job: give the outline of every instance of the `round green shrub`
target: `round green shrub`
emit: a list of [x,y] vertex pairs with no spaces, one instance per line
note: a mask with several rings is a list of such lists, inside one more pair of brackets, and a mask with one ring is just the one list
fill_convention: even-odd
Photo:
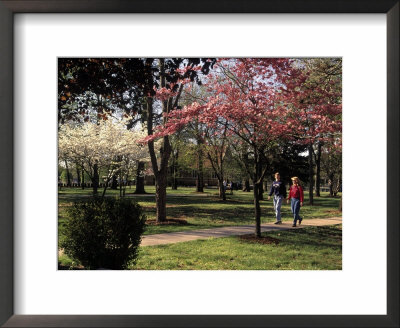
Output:
[[68,210],[68,218],[65,228],[65,236],[61,242],[65,254],[78,261],[87,269],[126,269],[129,264],[134,264],[138,255],[138,250],[141,240],[141,236],[144,230],[146,217],[143,213],[142,208],[134,201],[122,198],[105,198],[95,197],[84,201],[75,202],[72,207]]

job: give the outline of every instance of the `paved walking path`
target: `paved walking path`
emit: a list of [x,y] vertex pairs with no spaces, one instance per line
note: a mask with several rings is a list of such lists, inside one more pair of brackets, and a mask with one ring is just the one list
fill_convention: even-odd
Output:
[[[200,239],[206,239],[211,237],[215,238],[224,237],[235,235],[253,234],[255,230],[255,225],[246,225],[242,226],[234,226],[196,230],[192,230],[168,233],[149,235],[142,236],[141,246],[149,246],[167,244],[190,241]],[[309,226],[320,226],[340,224],[342,223],[342,217],[331,217],[333,218],[309,219],[305,219],[300,226],[293,228],[291,221],[284,222],[280,225],[276,225],[272,223],[264,224],[261,225],[261,232],[267,231],[280,230],[296,229]]]

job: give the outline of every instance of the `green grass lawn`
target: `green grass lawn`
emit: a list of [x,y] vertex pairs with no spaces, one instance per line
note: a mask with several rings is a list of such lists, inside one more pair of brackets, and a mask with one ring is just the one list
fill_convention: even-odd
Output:
[[[222,238],[215,238],[165,245],[141,247],[137,263],[129,269],[144,270],[342,270],[342,229],[340,224],[335,226],[309,227],[284,231],[276,231],[266,232],[262,234],[264,241],[273,243],[261,243],[252,239],[244,239],[238,236]],[[76,266],[77,265],[64,255],[58,259],[64,267]]]
[[[254,217],[253,192],[234,191],[233,195],[228,194],[225,202],[219,199],[216,189],[206,189],[203,194],[196,193],[194,188],[185,188],[181,187],[176,190],[167,189],[167,219],[183,219],[188,223],[184,225],[147,225],[145,234],[163,233],[216,227],[254,224]],[[305,205],[301,210],[301,214],[305,219],[327,217],[342,216],[338,209],[340,198],[330,198],[327,193],[322,193],[322,197],[314,197],[314,206],[307,206],[309,193],[305,192]],[[64,188],[59,193],[59,238],[62,238],[64,226],[67,219],[66,214],[66,208],[72,205],[73,200],[78,200],[91,194],[91,189],[82,190],[78,188]],[[127,197],[137,200],[144,210],[149,220],[155,219],[156,210],[155,205],[154,186],[146,186],[147,195],[131,195],[135,188],[127,189]],[[262,223],[275,221],[272,201],[262,200],[261,205],[262,215],[261,219]],[[283,221],[292,221],[290,206],[285,203],[282,207],[282,215]],[[113,196],[120,195],[118,191],[108,190],[107,195]],[[265,200],[268,194],[264,193]]]

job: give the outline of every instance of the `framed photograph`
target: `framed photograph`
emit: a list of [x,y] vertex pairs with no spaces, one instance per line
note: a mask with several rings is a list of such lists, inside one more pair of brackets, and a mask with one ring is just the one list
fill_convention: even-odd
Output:
[[[312,326],[399,327],[398,251],[399,247],[398,203],[399,163],[399,1],[394,1],[310,1],[247,1],[186,3],[182,1],[165,2],[123,1],[36,1],[2,0],[0,4],[0,58],[3,65],[0,81],[1,127],[0,187],[2,213],[0,223],[0,325],[7,327],[38,327],[67,326],[73,327],[210,326],[289,327]],[[268,81],[258,76],[267,72],[262,66],[266,61],[277,71],[284,68],[288,59],[299,58],[296,65],[326,65],[324,61],[340,62],[340,80],[343,72],[343,82],[340,86],[340,112],[343,86],[343,245],[340,238],[340,266],[318,267],[319,259],[310,259],[302,266],[282,270],[253,266],[231,270],[221,265],[210,270],[139,266],[139,270],[119,270],[126,264],[116,265],[117,270],[81,270],[72,262],[60,263],[57,214],[64,213],[56,198],[64,184],[71,184],[68,165],[74,162],[68,147],[61,162],[56,152],[64,150],[57,139],[61,140],[67,128],[56,128],[56,121],[68,114],[68,100],[77,77],[66,71],[75,72],[82,65],[86,67],[88,58],[101,58],[101,67],[141,65],[139,58],[156,58],[156,67],[183,65],[178,58],[186,58],[196,64],[198,56],[211,63],[213,58],[228,58],[218,64],[221,70],[234,68],[227,76],[240,76],[240,68],[247,63],[260,68],[254,80]],[[129,174],[113,178],[109,171],[102,177],[104,192],[116,180],[120,195],[128,188]],[[82,160],[89,155],[82,153],[74,165],[80,177],[75,183],[80,184],[89,171]],[[259,93],[268,92],[266,83],[258,83]],[[165,94],[154,88],[161,105]],[[116,166],[116,159],[122,153],[120,147],[110,165]],[[104,80],[92,75],[89,84]],[[334,110],[333,96],[329,94],[330,111]],[[102,265],[88,263],[84,266],[103,269]],[[62,203],[70,206],[67,193]],[[85,116],[84,106],[76,112]],[[98,59],[91,60],[90,66],[98,64]],[[123,173],[121,158],[118,171]],[[327,239],[323,242],[332,245],[333,240]],[[282,58],[276,63],[270,58]],[[320,248],[320,254],[330,255]],[[293,95],[300,90],[294,86]],[[231,194],[234,188],[230,177]],[[107,90],[101,93],[107,99]]]

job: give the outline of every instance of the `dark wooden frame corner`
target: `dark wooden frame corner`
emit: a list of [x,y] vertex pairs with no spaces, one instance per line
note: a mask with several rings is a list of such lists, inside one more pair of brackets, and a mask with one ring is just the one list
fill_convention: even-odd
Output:
[[[187,327],[312,327],[399,327],[399,187],[400,183],[399,170],[399,80],[399,0],[213,0],[194,1],[180,0],[134,0],[92,0],[88,1],[64,0],[0,0],[0,151],[0,325],[7,327],[160,327],[164,326]],[[13,38],[14,14],[19,13],[130,13],[136,13],[385,13],[387,17],[387,239],[387,315],[349,316],[334,315],[298,316],[259,315],[253,316],[194,316],[180,315],[160,316],[156,315],[146,316],[109,316],[65,315],[61,316],[41,315],[36,316],[22,315],[14,315],[13,278],[13,211],[14,201],[13,176],[14,172],[13,153],[13,124],[19,124],[13,120]]]

